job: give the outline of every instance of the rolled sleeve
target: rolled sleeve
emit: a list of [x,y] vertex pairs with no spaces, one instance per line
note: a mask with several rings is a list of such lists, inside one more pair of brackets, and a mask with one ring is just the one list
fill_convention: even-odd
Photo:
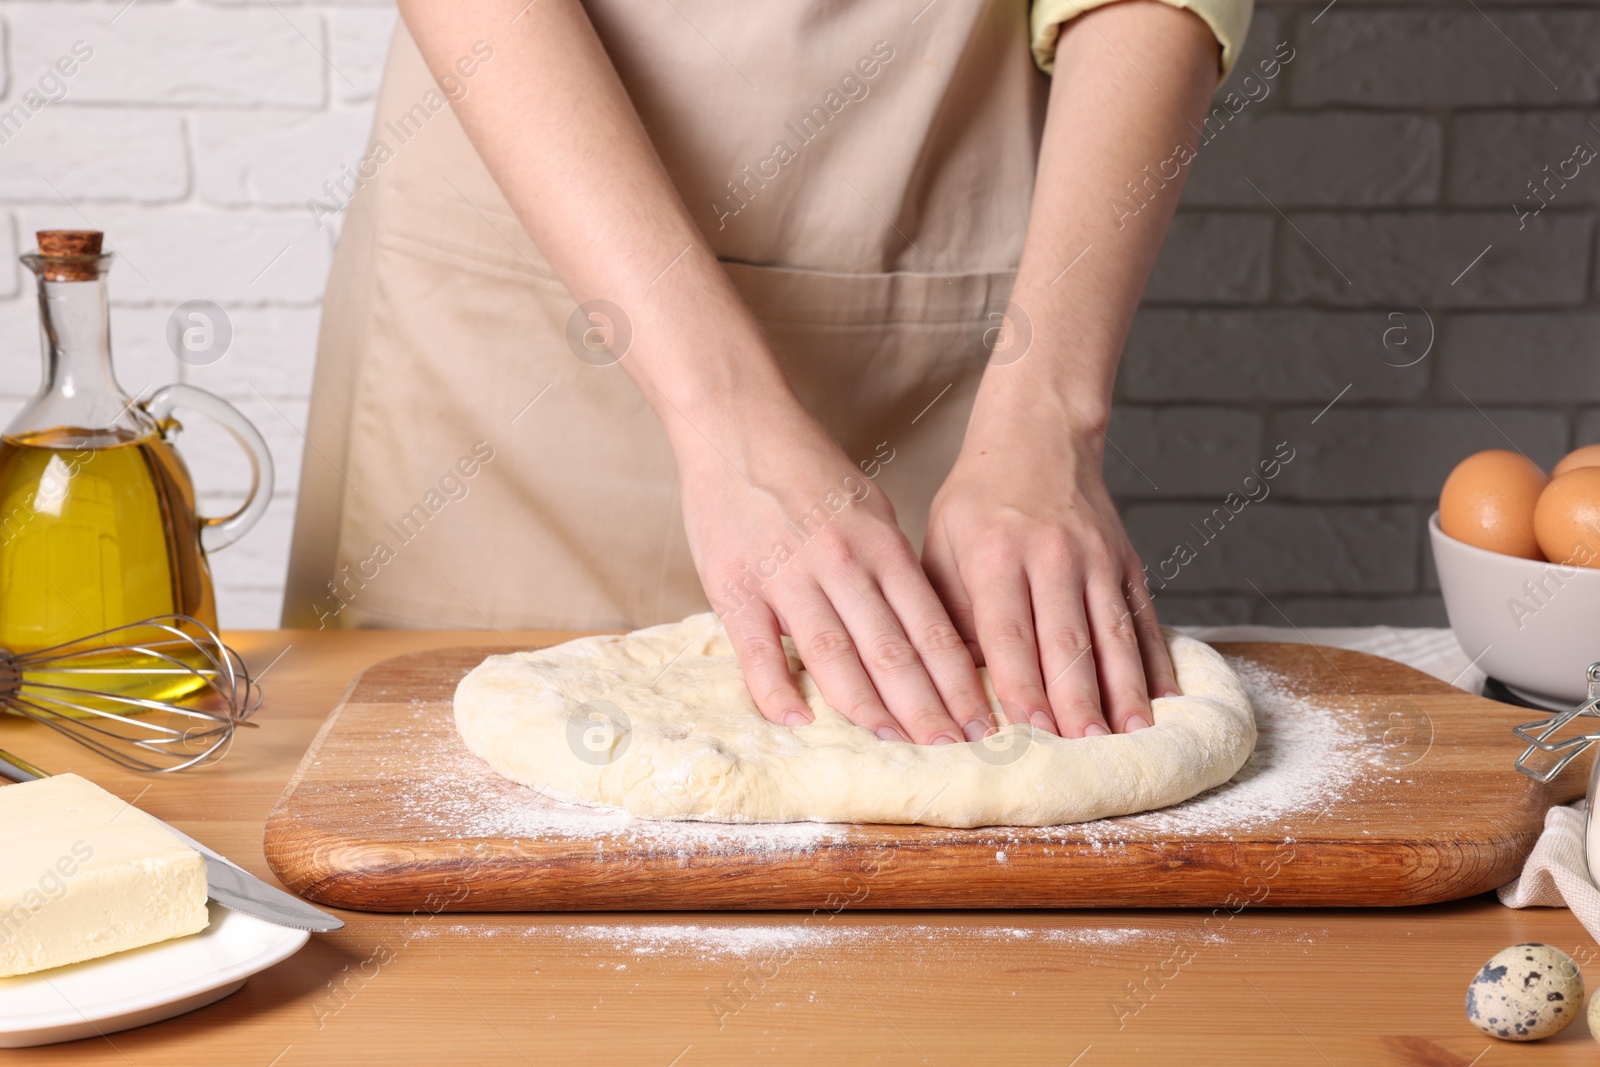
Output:
[[[1215,36],[1222,49],[1218,84],[1225,80],[1235,64],[1248,32],[1255,0],[1160,0],[1172,7],[1191,11],[1203,19]],[[1039,68],[1047,73],[1052,73],[1056,46],[1062,24],[1092,9],[1118,0],[1035,0],[1031,8],[1031,40],[1033,57]]]

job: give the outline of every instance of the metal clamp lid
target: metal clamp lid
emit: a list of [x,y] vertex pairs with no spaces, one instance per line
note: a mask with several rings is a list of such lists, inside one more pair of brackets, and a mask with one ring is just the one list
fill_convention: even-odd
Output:
[[[1592,744],[1600,740],[1600,730],[1555,741],[1548,739],[1574,719],[1584,716],[1600,718],[1600,661],[1587,668],[1588,699],[1578,706],[1546,718],[1513,727],[1513,733],[1522,740],[1529,742],[1529,746],[1516,761],[1517,770],[1541,782],[1549,782]],[[1541,772],[1532,769],[1526,762],[1536,751],[1561,755],[1548,770]]]

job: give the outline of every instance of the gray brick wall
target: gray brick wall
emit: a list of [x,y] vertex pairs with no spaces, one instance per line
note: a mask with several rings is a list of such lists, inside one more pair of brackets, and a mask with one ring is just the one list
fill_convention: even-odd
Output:
[[[1591,4],[1262,2],[1233,88],[1281,40],[1296,50],[1271,89],[1205,145],[1127,347],[1106,469],[1137,545],[1155,570],[1183,543],[1194,551],[1158,595],[1168,622],[1442,623],[1424,532],[1439,482],[1461,454],[1511,441],[1545,463],[1576,444],[1600,441],[1600,280],[1594,269],[1600,160],[1548,194],[1549,206],[1521,225],[1512,208],[1583,140],[1600,146],[1600,9]],[[274,625],[288,545],[321,290],[336,233],[311,224],[304,198],[359,155],[394,13],[388,1],[62,3],[0,1],[0,112],[13,107],[79,39],[95,50],[53,102],[0,146],[0,416],[5,418],[37,384],[35,314],[15,256],[39,226],[103,227],[122,257],[112,277],[118,369],[129,389],[184,379],[233,399],[263,429],[279,461],[279,490],[260,530],[213,559],[226,625]],[[161,340],[173,304],[199,296],[227,304],[235,329],[234,352],[213,367],[180,366]],[[241,466],[226,439],[197,424],[185,449],[212,511],[234,505]],[[1222,525],[1212,515],[1282,440],[1297,450],[1269,490]]]
[[[1165,621],[1433,625],[1445,622],[1426,542],[1426,521],[1448,469],[1469,451],[1513,444],[1546,465],[1575,445],[1600,441],[1600,318],[1596,314],[1594,209],[1600,202],[1600,158],[1545,193],[1549,206],[1521,223],[1512,204],[1538,205],[1528,188],[1570,157],[1579,140],[1600,148],[1600,8],[1568,4],[1306,3],[1261,4],[1242,67],[1287,39],[1297,51],[1270,96],[1250,106],[1201,150],[1170,242],[1135,324],[1118,384],[1119,411],[1106,464],[1131,534],[1152,570],[1184,543],[1195,555],[1157,595]],[[1197,527],[1281,440],[1297,449],[1263,501],[1246,506],[1216,535]]]

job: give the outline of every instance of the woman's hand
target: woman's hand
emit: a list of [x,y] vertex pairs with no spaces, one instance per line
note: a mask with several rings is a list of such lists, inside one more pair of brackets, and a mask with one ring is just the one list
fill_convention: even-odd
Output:
[[673,432],[679,465],[686,530],[696,568],[736,650],[750,690],[762,715],[776,724],[799,725],[812,719],[788,665],[780,634],[789,633],[823,697],[853,723],[871,729],[882,739],[938,744],[981,738],[994,727],[970,652],[929,583],[888,499],[795,402],[776,405],[741,431],[712,434],[728,443],[721,449],[711,446],[711,436]]
[[678,463],[689,544],[706,591],[718,603],[759,709],[774,723],[811,719],[788,668],[779,634],[791,634],[824,697],[852,721],[887,737],[927,743],[982,735],[992,725],[975,668],[882,494],[803,411],[751,315],[673,186],[580,0],[449,2],[402,0],[401,13],[432,69],[442,74],[477,41],[493,38],[497,58],[478,75],[480,87],[451,106],[506,197],[577,302],[604,299],[625,310],[633,341],[621,363],[663,422]]
[[1022,717],[1066,737],[1130,731],[1150,726],[1149,698],[1178,692],[1171,662],[1158,627],[1142,569],[1102,480],[1102,436],[1059,399],[1033,396],[1027,406],[1001,416],[975,412],[961,455],[933,503],[924,555],[924,566],[976,660],[988,666],[995,691],[1008,718]]
[[[1007,315],[1027,322],[1028,347],[987,367],[960,456],[932,506],[923,564],[975,658],[987,664],[1002,709],[1070,737],[1149,726],[1149,697],[1177,692],[1172,665],[1156,621],[1142,570],[1102,480],[1101,457],[1118,357],[1198,146],[1194,136],[1218,74],[1218,43],[1197,14],[1150,0],[1130,0],[1089,11],[1061,27],[1026,243]],[[1158,85],[1143,72],[1160,71]]]

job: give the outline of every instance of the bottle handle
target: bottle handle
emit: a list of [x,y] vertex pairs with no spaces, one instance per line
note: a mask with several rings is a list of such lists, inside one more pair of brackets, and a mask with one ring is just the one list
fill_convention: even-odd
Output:
[[274,483],[274,465],[265,440],[254,426],[237,408],[214,394],[189,385],[174,383],[159,389],[141,405],[160,425],[170,424],[172,411],[179,406],[190,407],[207,416],[227,430],[245,452],[251,463],[252,481],[245,502],[234,512],[218,518],[200,517],[202,546],[209,552],[231,544],[257,523],[269,505]]

